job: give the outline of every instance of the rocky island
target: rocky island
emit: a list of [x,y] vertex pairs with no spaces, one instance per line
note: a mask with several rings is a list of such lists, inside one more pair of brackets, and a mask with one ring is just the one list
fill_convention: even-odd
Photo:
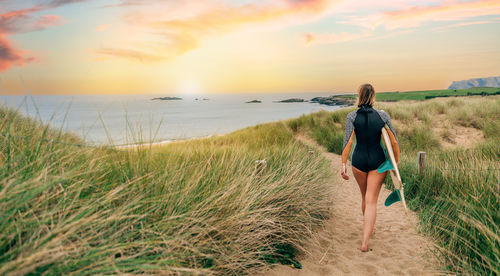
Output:
[[182,98],[176,97],[159,97],[151,99],[152,100],[182,100]]
[[342,98],[338,96],[330,96],[328,97],[316,97],[310,100],[310,102],[322,104],[330,106],[341,105],[350,105],[354,104],[355,99],[346,98]]
[[286,103],[301,102],[307,102],[303,99],[297,98],[290,98],[292,99],[288,99],[279,101],[276,102],[282,103]]
[[245,102],[246,103],[262,103],[262,101],[258,100],[254,100]]

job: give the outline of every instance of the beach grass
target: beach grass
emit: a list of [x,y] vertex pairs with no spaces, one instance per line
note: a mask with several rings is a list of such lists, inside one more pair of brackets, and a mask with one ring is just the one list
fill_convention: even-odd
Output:
[[[7,107],[0,107],[0,274],[98,274],[123,273],[223,275],[253,274],[264,270],[273,263],[294,263],[293,255],[300,251],[303,243],[329,216],[331,186],[326,181],[330,175],[329,164],[320,154],[309,155],[307,147],[295,140],[289,128],[281,122],[246,128],[227,135],[158,146],[134,147],[126,150],[109,147],[89,147],[79,138],[26,117]],[[254,161],[266,159],[266,166],[257,168]]]
[[[308,238],[329,216],[331,185],[326,184],[331,172],[328,161],[318,154],[309,155],[306,147],[293,138],[294,133],[306,133],[333,152],[340,153],[344,136],[346,114],[356,108],[350,107],[333,112],[322,111],[294,119],[250,127],[223,136],[152,146],[131,147],[127,149],[88,146],[80,138],[21,115],[10,108],[0,107],[0,274],[93,274],[126,273],[181,274],[256,274],[275,262],[296,264],[293,256]],[[452,273],[494,275],[499,273],[499,200],[497,171],[500,149],[500,96],[478,97],[440,98],[422,102],[376,103],[376,108],[383,109],[390,115],[401,146],[400,167],[410,207],[420,215],[422,232],[436,238],[444,270]],[[455,129],[482,133],[480,142],[464,144],[457,140]],[[419,150],[427,152],[427,164],[424,173],[417,174],[416,155]],[[141,143],[141,131],[132,131],[130,141]],[[255,160],[265,160],[267,166],[256,166]],[[446,146],[444,141],[457,143],[452,147]]]
[[[473,96],[480,95],[484,96],[491,95],[500,95],[500,88],[490,87],[473,87],[475,88],[459,89],[431,90],[413,91],[409,91],[401,92],[397,91],[393,92],[377,92],[375,96],[377,101],[389,101],[412,100],[426,100],[434,98],[443,97],[450,97]],[[356,99],[358,94],[349,94],[347,95],[340,95],[335,97],[345,98]]]
[[[390,116],[396,131],[401,150],[400,169],[403,180],[409,207],[417,212],[420,218],[422,232],[433,237],[437,243],[444,270],[451,273],[486,275],[500,275],[500,195],[498,175],[500,152],[500,96],[481,97],[475,96],[464,98],[453,98],[435,99],[422,102],[375,103],[375,108],[385,110]],[[340,154],[345,130],[344,126],[346,114],[356,108],[352,107],[334,112],[324,111],[289,120],[287,123],[293,131],[307,133],[332,152]],[[463,133],[465,140],[451,147],[444,147],[443,135],[452,140],[451,129],[464,129],[483,134],[483,138],[476,141],[469,141],[479,138]],[[426,151],[426,163],[424,172],[419,174],[417,168],[417,151]],[[386,177],[386,183],[391,189],[390,179]]]

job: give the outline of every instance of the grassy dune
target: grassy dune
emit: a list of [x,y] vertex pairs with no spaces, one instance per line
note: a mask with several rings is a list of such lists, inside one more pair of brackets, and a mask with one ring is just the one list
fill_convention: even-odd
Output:
[[[301,243],[328,217],[330,186],[325,182],[329,175],[328,162],[318,155],[309,156],[307,148],[294,140],[291,131],[281,122],[251,127],[220,137],[171,144],[156,148],[139,148],[132,150],[79,146],[84,143],[80,139],[21,116],[13,110],[1,107],[0,115],[0,274],[27,274],[32,273],[65,274],[70,273],[99,274],[108,273],[217,274],[252,274],[277,261],[292,262],[294,250],[301,248]],[[255,169],[255,160],[267,159],[267,169],[259,172]]]
[[[381,101],[388,101],[411,100],[425,100],[440,97],[466,96],[483,95],[496,95],[500,94],[500,88],[488,87],[476,87],[472,88],[465,89],[447,90],[449,89],[441,90],[432,90],[416,91],[394,92],[382,92],[376,93],[376,100]],[[353,94],[351,95],[343,95],[337,97],[345,98],[349,98],[356,99],[357,95]]]
[[[442,266],[449,271],[467,274],[496,275],[500,274],[500,203],[498,187],[498,169],[500,157],[500,96],[476,97],[437,99],[422,102],[375,103],[375,108],[385,110],[390,116],[398,136],[401,152],[400,168],[410,208],[417,211],[422,223],[422,230],[436,238],[445,259]],[[321,112],[287,121],[290,128],[296,132],[308,133],[331,152],[340,153],[345,130],[344,126],[346,114],[356,108],[352,107],[335,112]],[[425,172],[420,176],[417,172],[417,151],[424,151],[428,154]],[[466,135],[471,135],[478,131],[483,137],[475,143]],[[453,133],[453,128],[469,132],[463,137],[455,137],[465,134]],[[456,140],[460,142],[450,148],[448,140]]]
[[[240,274],[254,274],[273,262],[293,262],[294,251],[301,248],[302,243],[328,216],[330,188],[326,181],[331,175],[328,162],[318,155],[309,156],[306,148],[293,138],[293,132],[306,132],[336,154],[340,152],[344,135],[345,117],[352,107],[334,112],[321,112],[282,122],[261,125],[244,129],[225,136],[169,144],[159,147],[142,147],[129,150],[87,146],[78,138],[24,117],[9,108],[0,108],[0,274],[47,273],[51,274],[88,273]],[[387,110],[392,119],[403,151],[400,165],[411,209],[418,210],[422,223],[422,229],[436,238],[446,259],[443,263],[452,272],[479,274],[499,274],[499,196],[497,192],[497,171],[500,149],[500,96],[432,99],[417,103],[377,103],[376,108]],[[461,146],[460,135],[452,131],[456,129],[482,133],[480,143]],[[418,175],[416,171],[416,151],[427,151],[427,166],[424,174]],[[266,159],[268,168],[258,173],[254,161]]]

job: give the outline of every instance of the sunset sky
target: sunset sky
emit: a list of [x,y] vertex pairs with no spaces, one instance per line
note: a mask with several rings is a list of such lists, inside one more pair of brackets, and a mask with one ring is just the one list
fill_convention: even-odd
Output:
[[377,91],[445,89],[455,80],[500,75],[500,0],[448,1],[361,0],[89,0],[0,0],[0,94],[65,94],[150,93],[175,94],[265,92],[351,92],[364,82],[372,83]]

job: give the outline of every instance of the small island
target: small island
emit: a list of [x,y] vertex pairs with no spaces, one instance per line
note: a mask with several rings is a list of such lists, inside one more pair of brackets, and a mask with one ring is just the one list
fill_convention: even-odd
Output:
[[299,98],[290,98],[292,99],[288,99],[279,101],[276,102],[283,103],[287,103],[302,102],[307,102],[303,99]]
[[331,106],[340,105],[351,105],[355,102],[354,101],[353,99],[337,97],[338,96],[330,96],[328,97],[316,97],[310,100],[310,102],[315,103]]
[[246,103],[262,103],[262,101],[258,100],[254,100],[245,102]]
[[159,97],[151,99],[152,100],[182,100],[182,98],[176,97]]

